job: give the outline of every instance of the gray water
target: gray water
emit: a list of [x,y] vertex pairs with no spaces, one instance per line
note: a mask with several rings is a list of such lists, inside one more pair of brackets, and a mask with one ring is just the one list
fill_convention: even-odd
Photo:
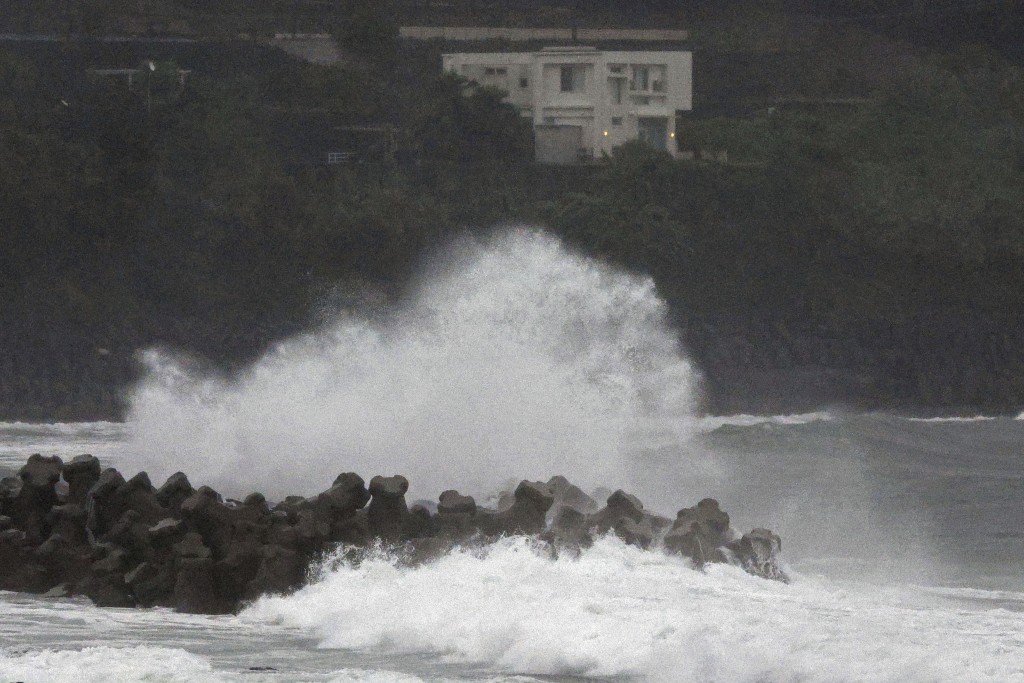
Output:
[[15,471],[32,452],[69,458],[87,451],[129,476],[144,468],[155,482],[178,470],[235,498],[259,488],[271,500],[323,491],[339,472],[408,476],[412,500],[452,487],[486,501],[519,479],[543,480],[560,473],[586,489],[625,487],[653,510],[669,516],[707,496],[716,497],[741,532],[761,525],[780,533],[793,580],[790,584],[761,580],[722,564],[696,571],[682,558],[641,551],[605,537],[579,557],[552,559],[523,538],[506,538],[485,549],[458,550],[419,568],[402,567],[384,551],[352,566],[334,557],[292,596],[265,596],[234,617],[204,617],[157,610],[100,610],[80,601],[0,594],[0,681],[184,681],[231,680],[375,682],[591,680],[654,683],[783,683],[987,681],[1024,683],[1024,420],[919,421],[892,416],[818,413],[799,416],[696,417],[701,377],[681,347],[652,281],[573,253],[542,231],[516,228],[437,256],[402,300],[380,311],[343,311],[308,333],[282,342],[243,371],[226,377],[168,350],[147,350],[148,373],[134,390],[126,424],[0,424],[0,470]]
[[[820,414],[785,418],[707,418],[699,420],[695,442],[679,449],[681,468],[698,451],[707,460],[690,482],[702,490],[680,492],[680,507],[703,495],[717,495],[739,529],[768,525],[784,537],[784,554],[797,578],[787,587],[718,569],[701,575],[674,558],[634,552],[609,538],[578,562],[547,560],[521,547],[501,547],[485,557],[456,556],[429,571],[399,569],[383,557],[378,565],[343,568],[295,597],[266,600],[237,617],[204,617],[159,610],[101,610],[82,602],[0,593],[0,680],[498,681],[503,680],[767,681],[828,680],[1024,681],[1024,421],[1003,418],[965,422],[921,422],[893,416]],[[0,424],[0,469],[14,471],[31,451],[71,457],[89,451],[132,473],[121,424],[49,425]],[[683,663],[659,648],[659,633],[675,628],[696,658]],[[670,446],[647,453],[661,467]],[[590,651],[585,643],[605,635],[614,640]],[[759,665],[739,667],[731,652],[750,648],[740,660]],[[894,642],[900,643],[883,660],[877,656]],[[544,613],[558,599],[558,613]],[[699,624],[686,625],[696,610]],[[452,619],[466,628],[453,632]]]

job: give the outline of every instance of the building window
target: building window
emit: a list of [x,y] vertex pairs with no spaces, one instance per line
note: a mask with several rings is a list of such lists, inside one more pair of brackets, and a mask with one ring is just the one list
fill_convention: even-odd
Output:
[[495,69],[497,75],[506,75],[507,73],[507,68],[503,67],[501,67]]
[[520,78],[519,82],[520,88],[527,88],[529,83],[527,78],[523,77],[524,78]]
[[571,66],[561,66],[560,71],[560,92],[572,92],[574,89],[574,68]]
[[611,100],[613,104],[622,104],[624,85],[624,79],[620,78],[609,78],[609,84],[611,91]]
[[487,67],[486,69],[485,67],[485,75],[495,75],[495,69],[491,67]]
[[611,122],[612,126],[621,126],[623,122],[623,118],[621,117],[612,117]]
[[649,68],[646,66],[640,66],[634,65],[632,68],[632,78],[630,84],[630,90],[637,91],[647,91],[649,88]]
[[623,65],[609,65],[609,69],[611,73],[619,74],[623,73],[624,67]]

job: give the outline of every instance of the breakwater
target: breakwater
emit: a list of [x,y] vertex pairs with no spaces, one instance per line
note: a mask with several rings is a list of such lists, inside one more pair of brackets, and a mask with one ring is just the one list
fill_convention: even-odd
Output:
[[15,476],[0,480],[0,590],[86,596],[99,606],[162,606],[189,613],[231,613],[263,594],[290,592],[305,584],[309,564],[342,546],[356,548],[385,545],[400,549],[407,563],[430,562],[457,546],[488,543],[510,535],[529,535],[547,546],[553,556],[585,552],[597,535],[614,534],[631,546],[687,556],[697,569],[707,563],[728,562],[766,579],[788,580],[780,561],[781,539],[766,528],[740,534],[712,498],[679,510],[675,521],[647,511],[639,499],[621,490],[610,493],[603,506],[560,475],[543,482],[522,481],[491,510],[452,489],[442,493],[437,502],[407,503],[408,480],[401,475],[372,477],[368,485],[357,473],[341,473],[329,488],[311,497],[289,496],[273,504],[258,492],[239,500],[226,499],[207,485],[195,489],[183,472],[176,473],[157,489],[144,471],[127,479],[114,468],[103,469],[97,457],[82,455],[67,461],[35,454]]

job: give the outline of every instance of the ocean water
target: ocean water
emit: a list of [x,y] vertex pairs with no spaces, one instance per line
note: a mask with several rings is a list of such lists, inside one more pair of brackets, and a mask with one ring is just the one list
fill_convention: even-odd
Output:
[[830,410],[790,416],[700,416],[700,369],[690,364],[651,281],[579,256],[540,231],[520,229],[461,244],[434,258],[402,301],[386,309],[344,311],[306,334],[282,343],[241,373],[226,377],[168,349],[147,350],[148,376],[136,387],[125,423],[49,424],[0,423],[0,474],[12,473],[33,452],[69,458],[88,451],[130,476],[143,468],[157,481],[178,469],[232,497],[259,489],[273,499],[323,490],[342,471],[409,476],[411,500],[455,487],[486,502],[517,481],[563,474],[586,489],[624,487],[663,515],[715,496],[741,532],[762,525],[780,533],[792,583],[769,582],[724,565],[694,571],[686,561],[604,538],[578,557],[553,558],[526,538],[506,538],[489,547],[460,549],[432,563],[410,569],[381,549],[354,563],[335,557],[311,569],[309,584],[290,596],[265,596],[235,616],[179,615],[167,610],[98,609],[84,601],[0,593],[0,681],[358,681],[375,683],[593,681],[641,683],[1024,682],[1024,420],[998,417],[916,419]]
[[[265,597],[237,616],[180,615],[166,610],[97,609],[84,601],[0,593],[0,681],[486,681],[732,681],[765,683],[807,681],[1024,681],[1024,421],[1002,418],[981,421],[917,422],[892,416],[818,414],[809,416],[708,418],[695,438],[699,448],[717,461],[718,495],[740,529],[763,523],[780,532],[794,581],[787,585],[756,579],[728,566],[695,571],[680,559],[634,549],[608,537],[577,559],[551,559],[525,539],[507,539],[491,548],[459,551],[431,565],[405,569],[382,551],[354,566],[331,562],[310,585],[290,597]],[[4,425],[0,425],[0,468],[14,469],[34,447],[69,458],[83,450],[117,453],[127,437],[116,425]],[[679,504],[693,503],[696,491]]]

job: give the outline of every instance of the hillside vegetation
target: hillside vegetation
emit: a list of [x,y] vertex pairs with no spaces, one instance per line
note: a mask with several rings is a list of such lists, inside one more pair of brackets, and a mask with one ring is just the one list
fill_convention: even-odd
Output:
[[[688,120],[693,144],[729,150],[731,164],[676,160],[638,145],[628,145],[593,167],[560,169],[532,165],[529,128],[496,92],[438,74],[442,46],[405,44],[394,39],[391,17],[365,9],[347,13],[336,31],[351,59],[347,68],[303,64],[250,40],[202,45],[103,44],[83,39],[0,47],[0,416],[11,418],[116,417],[138,348],[159,344],[192,351],[225,368],[247,361],[274,340],[310,325],[322,308],[350,303],[350,291],[397,295],[424,254],[462,230],[487,230],[498,222],[523,221],[543,224],[585,252],[654,277],[706,379],[708,410],[791,410],[827,403],[933,411],[1017,409],[1024,396],[1024,71],[997,49],[966,45],[938,53],[864,28],[774,17],[803,42],[775,76],[790,89],[739,93],[747,113]],[[312,113],[342,124],[392,131],[389,146],[374,136],[352,163],[324,167],[294,163],[297,140],[280,124]],[[135,83],[87,74],[89,66],[147,65]],[[733,79],[697,81],[697,102],[721,101]],[[711,47],[697,53],[698,71],[716,58]]]

